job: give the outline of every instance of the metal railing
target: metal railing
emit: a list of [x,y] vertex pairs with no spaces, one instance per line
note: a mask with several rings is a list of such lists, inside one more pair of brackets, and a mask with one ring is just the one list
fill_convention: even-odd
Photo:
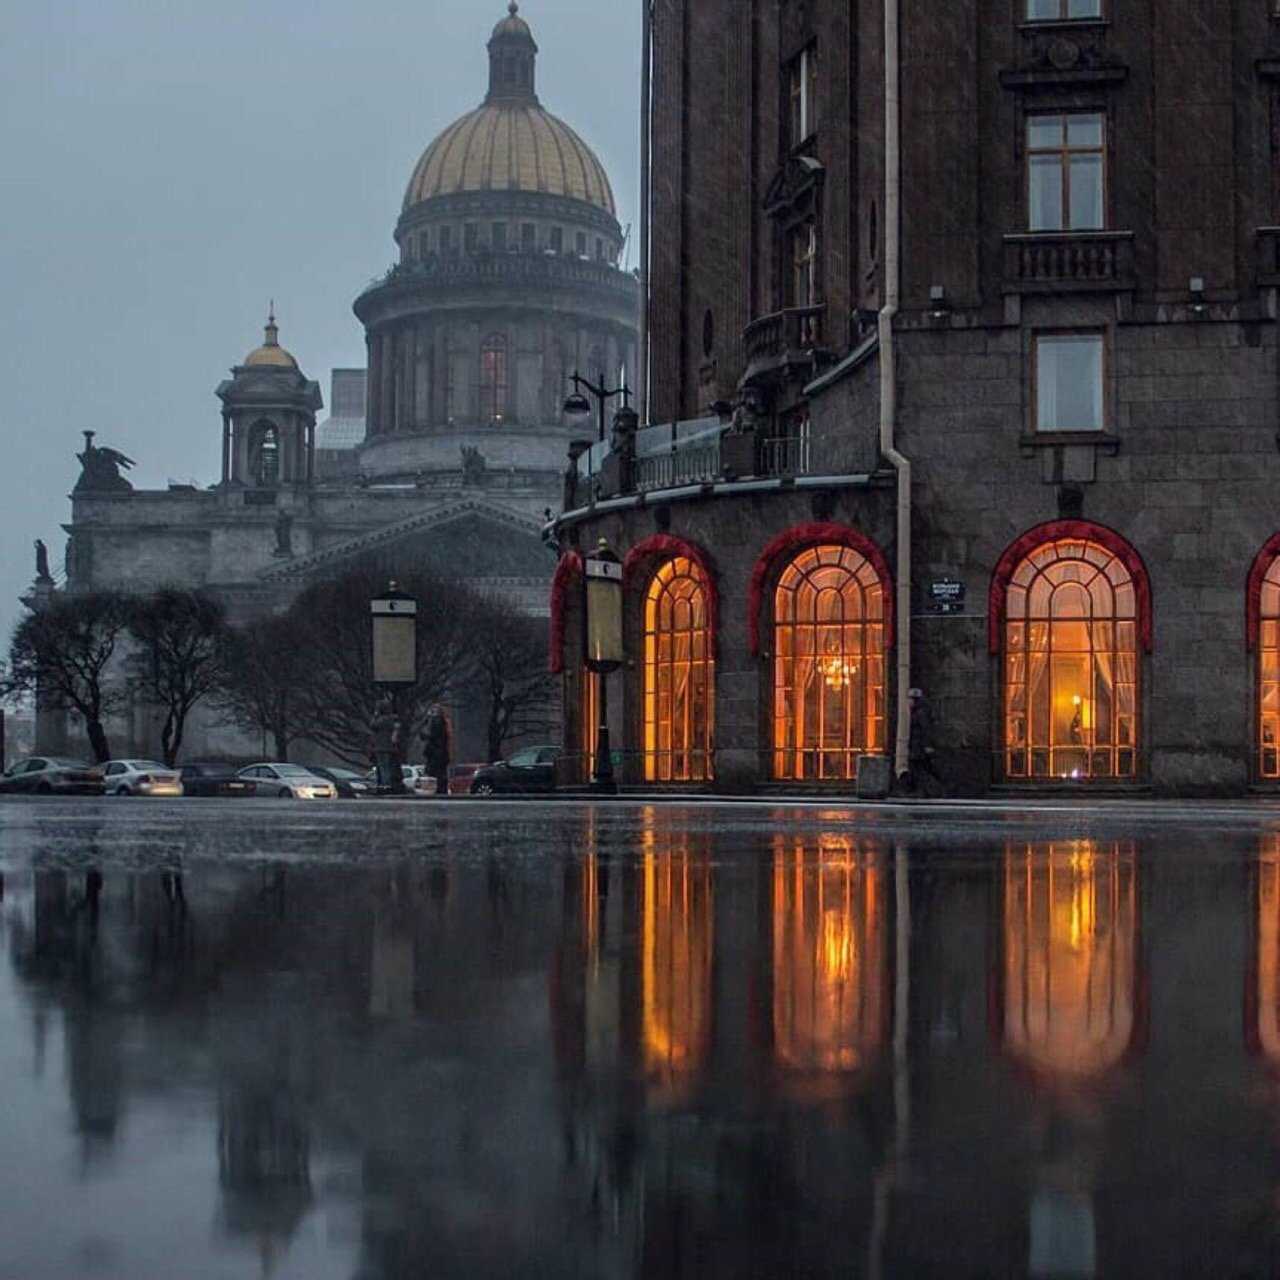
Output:
[[1132,287],[1134,274],[1134,238],[1132,232],[1044,232],[1004,236],[1004,279],[1006,292],[1053,292]]
[[670,452],[638,457],[634,465],[634,486],[637,492],[642,492],[714,481],[720,476],[722,468],[719,440],[713,443],[702,443],[694,447],[684,448],[674,447]]
[[811,435],[805,434],[768,438],[759,443],[757,474],[772,477],[802,475],[808,474],[811,470],[813,453]]

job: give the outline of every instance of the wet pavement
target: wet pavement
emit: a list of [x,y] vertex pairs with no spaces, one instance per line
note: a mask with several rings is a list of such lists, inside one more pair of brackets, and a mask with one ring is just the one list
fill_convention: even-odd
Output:
[[390,1277],[1265,1276],[1280,1273],[1280,809],[1253,805],[855,808],[754,804],[418,803],[401,805],[0,801],[0,1081],[0,1278]]

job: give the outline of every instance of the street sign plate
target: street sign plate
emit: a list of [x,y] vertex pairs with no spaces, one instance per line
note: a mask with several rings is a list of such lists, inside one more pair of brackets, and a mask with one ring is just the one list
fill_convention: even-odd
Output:
[[931,606],[935,612],[942,614],[955,614],[963,612],[966,599],[966,588],[963,582],[953,579],[941,579],[931,582],[929,594]]
[[623,576],[623,567],[620,562],[613,560],[587,559],[585,567],[586,577],[591,578],[622,581]]

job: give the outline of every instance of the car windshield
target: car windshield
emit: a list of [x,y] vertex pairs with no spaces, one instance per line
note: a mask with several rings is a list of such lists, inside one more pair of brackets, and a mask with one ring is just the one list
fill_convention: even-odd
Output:
[[327,768],[326,773],[335,778],[345,781],[364,781],[363,776],[351,770],[340,768]]
[[90,767],[85,762],[69,758],[50,758],[48,762],[51,766],[70,769],[86,769]]
[[136,771],[165,771],[167,767],[155,761],[144,760],[126,762],[129,768]]
[[298,777],[311,776],[309,770],[301,766],[285,764],[281,764],[271,766],[280,777]]
[[513,767],[528,767],[537,763],[539,749],[531,748],[514,753],[508,760],[508,764]]

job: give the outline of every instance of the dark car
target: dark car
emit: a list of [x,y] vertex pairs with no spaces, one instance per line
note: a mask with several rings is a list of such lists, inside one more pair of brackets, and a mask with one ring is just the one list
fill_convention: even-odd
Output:
[[338,798],[347,799],[364,798],[370,794],[370,784],[365,776],[352,770],[340,767],[320,766],[307,766],[310,772],[333,783],[337,789]]
[[549,793],[555,791],[555,763],[561,752],[559,746],[543,745],[521,749],[505,760],[479,767],[471,780],[470,794],[474,796],[520,793]]
[[256,793],[256,786],[252,781],[239,777],[233,766],[217,762],[195,762],[184,764],[181,768],[181,778],[185,796],[240,798],[253,797]]
[[42,794],[81,794],[102,795],[104,791],[103,771],[76,759],[57,757],[32,757],[16,762],[0,778],[0,792],[16,792]]

